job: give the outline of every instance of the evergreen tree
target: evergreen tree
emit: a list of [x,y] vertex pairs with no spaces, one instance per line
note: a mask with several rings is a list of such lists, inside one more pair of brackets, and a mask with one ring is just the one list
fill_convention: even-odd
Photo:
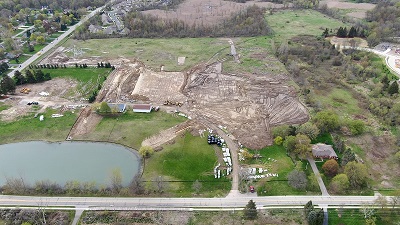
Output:
[[36,83],[36,80],[33,74],[30,70],[27,70],[25,73],[26,82],[29,83]]
[[349,38],[353,38],[357,36],[357,30],[353,27],[355,26],[352,26],[349,31],[348,36]]
[[355,161],[355,154],[350,150],[352,149],[348,149],[346,150],[345,150],[342,157],[341,164],[343,166],[345,166],[348,162]]
[[304,209],[306,217],[307,218],[309,213],[314,210],[314,207],[311,200],[309,202],[308,201],[304,207]]
[[390,85],[388,89],[388,93],[391,95],[399,93],[399,87],[397,81],[393,81]]
[[344,27],[343,30],[343,36],[341,37],[347,37],[348,36],[348,32],[346,27]]
[[255,202],[252,200],[251,199],[243,210],[244,216],[244,218],[249,220],[253,220],[257,218],[257,213],[258,213],[257,211]]
[[318,225],[322,225],[324,220],[324,211],[321,209],[318,211],[316,223]]
[[100,64],[100,67],[104,68],[104,65],[102,61]]
[[329,32],[328,28],[326,28],[322,35],[325,37],[328,37],[329,36]]
[[51,80],[51,77],[50,73],[45,73],[44,76],[44,80],[46,81]]
[[389,86],[390,81],[389,80],[386,74],[381,80],[381,82],[383,85],[382,90],[386,90]]
[[312,212],[311,210],[307,216],[307,220],[309,225],[317,225],[317,220],[318,214],[317,212],[313,210]]
[[4,75],[0,83],[0,93],[5,94],[10,93],[14,93],[16,88],[15,81],[13,79],[6,75],[5,77]]
[[343,37],[343,29],[344,28],[340,27],[339,28],[336,35],[338,37]]
[[36,82],[43,82],[44,80],[44,72],[43,74],[42,70],[35,70],[34,73],[35,78]]
[[101,67],[99,61],[97,64],[98,69],[99,68]]
[[25,81],[26,83],[25,78],[20,71],[16,70],[18,71],[15,71],[14,76],[14,78],[16,85],[21,85],[25,83]]

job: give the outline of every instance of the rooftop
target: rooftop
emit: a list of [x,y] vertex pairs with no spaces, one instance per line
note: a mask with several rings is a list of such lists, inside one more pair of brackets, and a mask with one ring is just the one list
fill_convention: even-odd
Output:
[[314,157],[319,158],[337,158],[337,154],[336,153],[332,147],[331,145],[327,145],[322,143],[317,143],[312,146],[312,153]]

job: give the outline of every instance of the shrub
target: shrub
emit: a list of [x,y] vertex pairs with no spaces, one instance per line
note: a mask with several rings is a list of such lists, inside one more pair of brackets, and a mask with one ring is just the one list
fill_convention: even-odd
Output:
[[154,154],[154,149],[150,146],[141,146],[139,150],[139,154],[144,158],[149,158],[150,156]]

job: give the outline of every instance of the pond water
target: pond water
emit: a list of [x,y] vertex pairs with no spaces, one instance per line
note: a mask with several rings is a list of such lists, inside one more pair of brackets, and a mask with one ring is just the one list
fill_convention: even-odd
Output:
[[97,186],[102,185],[109,185],[112,172],[118,170],[122,176],[122,184],[126,187],[140,170],[140,160],[139,156],[128,148],[120,145],[105,143],[83,142],[68,142],[52,143],[37,141],[32,142],[28,142],[0,145],[0,186],[5,184],[7,178],[22,178],[24,182],[34,186],[36,181],[48,180],[63,185],[68,181],[91,182],[95,181]]

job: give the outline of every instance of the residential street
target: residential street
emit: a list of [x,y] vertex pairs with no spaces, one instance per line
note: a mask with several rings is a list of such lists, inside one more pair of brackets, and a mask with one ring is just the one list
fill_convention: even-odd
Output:
[[101,10],[105,8],[105,6],[102,6],[93,11],[80,20],[78,23],[72,26],[65,32],[57,38],[57,39],[50,43],[46,46],[40,51],[40,54],[36,54],[31,57],[21,64],[21,66],[14,69],[9,73],[8,72],[8,76],[13,77],[16,70],[22,71],[32,63],[38,59],[41,55],[45,54],[52,49],[61,41],[65,38],[66,38],[75,31],[75,29],[81,25],[97,13],[101,11]]

